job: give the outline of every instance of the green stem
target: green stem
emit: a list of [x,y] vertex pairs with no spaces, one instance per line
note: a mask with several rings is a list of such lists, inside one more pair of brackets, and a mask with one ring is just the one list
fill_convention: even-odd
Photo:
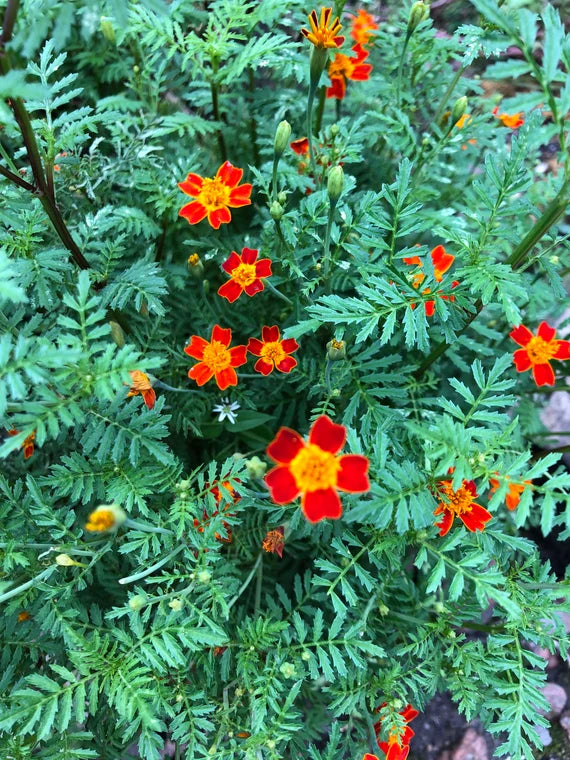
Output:
[[313,145],[312,126],[312,113],[315,90],[311,83],[309,90],[307,109],[307,135],[311,168],[312,173],[316,182],[316,165]]
[[433,120],[438,126],[443,114],[445,107],[465,69],[461,66],[457,71],[453,78],[450,82],[436,113]]
[[185,544],[181,544],[174,550],[164,558],[150,567],[133,575],[119,579],[119,584],[124,585],[138,581],[158,570],[179,554],[185,547]]
[[20,585],[1,595],[0,596],[0,603],[8,600],[13,597],[26,591],[52,574],[56,568],[56,566],[52,565],[41,573],[25,583]]
[[321,129],[324,112],[326,92],[326,87],[323,85],[319,90],[319,95],[317,107],[314,131],[315,137],[319,134]]
[[265,282],[269,290],[270,290],[279,298],[285,302],[290,306],[294,306],[293,302],[286,296],[282,293],[267,279]]
[[328,279],[330,266],[330,238],[333,219],[337,201],[330,200],[330,204],[329,209],[326,229],[325,234],[324,248],[323,265],[323,277],[325,281]]
[[247,577],[235,596],[231,599],[227,606],[228,612],[238,600],[243,593],[244,592],[255,575],[257,571],[258,567],[261,563],[263,555],[264,554],[260,553],[257,558],[255,563]]
[[138,521],[127,518],[123,524],[125,527],[134,529],[139,530],[142,532],[149,532],[167,535],[175,535],[173,531],[156,526],[152,526]]
[[401,86],[404,60],[411,34],[410,30],[408,29],[405,40],[402,50],[399,62],[398,69],[396,84],[396,107],[399,108],[401,99]]
[[248,78],[250,97],[250,103],[251,115],[249,125],[250,123],[250,137],[252,145],[254,164],[258,169],[261,164],[261,159],[259,151],[258,140],[257,123],[253,107],[253,103],[255,92],[255,81],[254,72],[252,67],[248,67]]
[[261,605],[262,579],[263,581],[263,563],[261,560],[257,568],[255,597],[254,606],[254,616],[257,617],[258,616]]
[[280,155],[275,155],[273,160],[272,177],[272,187],[271,200],[276,202],[277,198],[277,178],[278,166],[280,158]]
[[[210,82],[212,105],[212,110],[214,118],[220,124],[219,97],[219,89],[218,84],[215,80],[218,68],[218,64],[217,59],[213,58],[212,61],[212,66],[213,76]],[[223,133],[220,125],[217,130],[217,138],[219,151],[223,162],[227,161],[227,150]]]

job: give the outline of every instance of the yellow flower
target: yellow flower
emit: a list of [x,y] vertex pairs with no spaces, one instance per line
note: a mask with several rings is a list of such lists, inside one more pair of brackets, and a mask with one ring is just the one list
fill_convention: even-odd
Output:
[[117,529],[126,519],[127,515],[118,504],[113,503],[109,505],[99,505],[95,510],[90,513],[85,527],[87,531],[94,532],[103,532]]
[[315,10],[311,11],[308,17],[311,27],[310,31],[302,27],[301,32],[315,47],[323,49],[330,48],[339,48],[343,43],[345,38],[342,36],[338,36],[342,28],[337,16],[329,27],[332,15],[332,8],[325,8],[321,8],[320,21]]

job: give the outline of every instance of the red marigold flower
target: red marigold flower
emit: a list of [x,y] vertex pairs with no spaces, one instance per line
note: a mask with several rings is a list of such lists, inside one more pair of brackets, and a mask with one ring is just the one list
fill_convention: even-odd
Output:
[[[406,760],[409,752],[409,744],[411,739],[415,734],[413,730],[407,725],[418,716],[419,712],[409,704],[400,713],[406,726],[402,729],[398,729],[396,726],[392,726],[388,735],[388,741],[378,741],[378,746],[386,754],[386,760]],[[373,725],[377,736],[379,735],[381,730],[382,720]],[[384,702],[378,710],[378,711],[387,704]]]
[[190,344],[184,348],[185,353],[193,358],[198,359],[199,363],[193,366],[188,372],[188,376],[196,381],[200,387],[214,377],[220,390],[224,390],[231,385],[237,385],[237,375],[234,368],[245,364],[247,360],[246,356],[247,350],[246,345],[240,345],[230,348],[232,333],[231,328],[223,328],[216,324],[213,328],[210,342],[196,335],[192,335]]
[[152,409],[154,407],[156,399],[156,394],[147,375],[143,372],[138,370],[134,370],[129,372],[132,380],[132,384],[126,398],[138,395],[142,395],[144,402],[148,409]]
[[262,542],[262,546],[263,550],[269,553],[276,553],[281,559],[283,555],[284,545],[284,527],[280,526],[278,528],[268,531]]
[[499,108],[498,106],[493,109],[492,113],[496,118],[500,120],[503,126],[513,129],[516,129],[523,125],[524,123],[523,113],[508,114],[506,113],[499,113]]
[[299,155],[303,156],[309,154],[309,145],[307,137],[301,137],[291,142],[290,145],[293,151]]
[[484,529],[486,523],[492,519],[492,515],[483,507],[474,501],[478,496],[474,481],[464,480],[458,490],[453,490],[451,479],[438,482],[438,492],[445,497],[447,501],[441,501],[435,511],[434,515],[443,515],[441,521],[435,525],[440,529],[439,535],[444,536],[448,533],[454,521],[455,516],[459,517],[469,531],[473,532]]
[[210,224],[214,229],[218,229],[222,223],[228,223],[232,220],[229,208],[237,208],[251,204],[250,196],[252,191],[252,184],[238,185],[243,175],[243,170],[235,167],[227,160],[219,169],[214,178],[203,178],[197,174],[189,173],[186,179],[177,185],[183,192],[197,199],[181,208],[179,215],[187,219],[190,224],[197,224],[207,216]]
[[247,349],[252,355],[260,357],[254,366],[254,370],[264,375],[269,375],[274,368],[283,373],[289,373],[297,364],[297,360],[289,355],[298,350],[299,346],[296,340],[292,338],[281,340],[279,327],[275,325],[271,327],[266,326],[262,327],[262,340],[250,338],[248,342]]
[[327,97],[332,98],[343,99],[346,92],[346,80],[349,79],[355,81],[368,81],[373,65],[362,63],[370,54],[360,44],[356,44],[352,49],[357,55],[353,58],[337,52],[334,59],[330,64],[328,70],[328,74],[331,81],[331,87],[327,88]]
[[[33,455],[35,448],[34,442],[36,434],[34,430],[30,435],[26,437],[21,447],[23,451],[25,460],[29,459]],[[8,430],[8,435],[13,436],[18,435],[21,431],[14,429]]]
[[243,247],[241,256],[233,251],[230,256],[222,265],[222,269],[230,275],[230,280],[222,285],[217,291],[219,295],[225,298],[231,303],[235,302],[244,291],[249,297],[264,290],[264,285],[260,278],[272,276],[271,265],[271,260],[267,258],[257,261],[258,250]]
[[[455,259],[453,255],[447,253],[445,249],[442,245],[438,245],[430,252],[434,271],[434,275],[437,282],[441,282],[444,275],[452,265]],[[419,288],[425,278],[422,260],[417,256],[411,257],[404,257],[403,261],[408,265],[416,266],[420,269],[413,275],[412,284],[415,289]],[[435,311],[435,301],[430,300],[425,302],[425,310],[426,316],[431,317]],[[437,296],[444,300],[455,301],[455,295],[446,295],[438,291]],[[459,281],[453,281],[451,287],[454,288],[458,286]],[[425,288],[422,293],[427,294],[431,292],[430,288]],[[415,304],[411,304],[411,308],[415,308]]]
[[312,10],[308,17],[311,27],[310,31],[302,27],[301,32],[315,47],[323,49],[340,47],[343,43],[345,38],[342,36],[338,36],[342,28],[337,16],[331,23],[332,13],[332,8],[326,8],[322,7],[319,20],[316,10]]
[[563,360],[570,359],[570,342],[566,340],[558,340],[554,339],[557,330],[544,321],[539,324],[536,337],[525,325],[519,325],[512,330],[510,337],[523,348],[516,350],[513,355],[513,359],[517,372],[524,372],[532,368],[533,378],[538,386],[548,385],[553,386],[555,382],[554,372],[549,362],[553,359]]
[[[522,493],[528,485],[532,485],[532,480],[524,480],[523,483],[509,483],[508,491],[506,495],[505,502],[507,507],[510,511],[514,511],[518,506],[520,502]],[[500,480],[491,477],[489,481],[491,487],[490,491],[490,495],[496,493],[500,486]],[[508,481],[510,480],[508,476],[504,476],[504,479]],[[500,473],[494,473],[498,475]]]
[[374,22],[374,16],[363,9],[359,9],[358,16],[352,16],[352,27],[350,35],[356,43],[363,44],[368,44],[370,40],[373,36],[370,32],[378,29],[378,25]]
[[367,457],[356,454],[337,456],[346,441],[346,427],[333,423],[327,416],[323,415],[316,420],[309,433],[307,442],[298,433],[283,426],[267,448],[267,455],[278,464],[266,474],[265,481],[276,504],[288,504],[301,495],[301,509],[308,522],[315,523],[326,518],[337,519],[342,515],[342,506],[337,491],[356,493],[366,493],[370,487],[368,476],[369,461]]

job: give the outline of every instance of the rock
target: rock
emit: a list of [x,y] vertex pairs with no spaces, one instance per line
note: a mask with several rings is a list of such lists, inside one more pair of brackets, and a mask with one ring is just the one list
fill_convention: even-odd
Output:
[[567,702],[567,696],[563,687],[554,683],[547,683],[541,690],[544,696],[550,705],[550,710],[546,713],[539,711],[548,718],[551,719],[561,714]]
[[568,736],[569,741],[570,739],[570,710],[565,710],[561,715],[559,721],[561,726],[564,730]]
[[530,644],[530,649],[545,660],[547,669],[553,669],[557,667],[561,662],[560,658],[556,654],[552,654],[546,647],[541,647],[535,644]]
[[552,742],[552,738],[549,731],[547,727],[539,726],[534,727],[544,746],[549,746]]
[[488,754],[487,745],[484,737],[478,734],[473,728],[469,728],[466,732],[460,744],[454,750],[452,756],[452,760],[488,760]]

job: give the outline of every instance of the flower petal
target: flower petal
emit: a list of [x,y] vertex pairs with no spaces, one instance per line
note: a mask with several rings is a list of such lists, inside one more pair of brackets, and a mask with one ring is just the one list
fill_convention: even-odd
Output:
[[426,301],[425,304],[425,313],[427,317],[432,317],[435,311],[435,301],[431,300],[433,301]]
[[226,348],[230,345],[231,341],[232,333],[231,328],[222,328],[217,324],[213,327],[211,339],[213,341],[219,341]]
[[303,438],[295,431],[286,427],[281,427],[273,440],[268,446],[266,450],[267,455],[276,462],[280,464],[287,464],[292,461],[299,452],[305,445]]
[[323,450],[335,454],[341,450],[344,445],[346,438],[346,427],[333,423],[331,419],[324,414],[316,420],[311,429],[309,435],[309,442],[318,446]]
[[193,358],[200,360],[203,358],[204,350],[209,344],[205,339],[195,335],[192,335],[190,344],[183,349],[185,353]]
[[297,154],[301,156],[307,154],[309,149],[308,144],[308,139],[305,137],[301,137],[291,142],[290,145],[291,149]]
[[178,184],[178,186],[183,192],[192,197],[198,196],[202,188],[203,182],[203,178],[196,174],[189,173],[184,181]]
[[286,356],[285,358],[275,365],[277,370],[283,373],[288,373],[298,365],[296,359],[290,356]]
[[509,335],[517,344],[525,347],[534,336],[528,328],[523,325],[519,325],[513,329]]
[[141,393],[145,404],[149,410],[153,408],[155,404],[156,398],[156,394],[153,388],[148,389],[150,390],[143,390]]
[[267,258],[257,261],[256,266],[256,277],[267,277],[272,275],[271,266],[272,261]]
[[246,248],[244,247],[242,250],[241,258],[244,264],[253,264],[256,262],[258,255],[258,250],[254,249]]
[[188,375],[190,378],[195,380],[198,386],[202,386],[212,378],[214,374],[213,370],[210,369],[210,367],[202,362],[195,365],[189,370]]
[[438,282],[442,279],[443,275],[452,265],[455,259],[453,255],[447,253],[445,249],[442,245],[438,245],[430,253],[433,265],[435,277]]
[[243,170],[233,166],[228,160],[221,165],[216,174],[216,178],[220,178],[225,185],[230,188],[235,188],[239,183],[243,175]]
[[331,86],[327,88],[326,94],[327,98],[335,98],[340,100],[344,99],[346,92],[346,81],[344,76],[337,77],[331,77]]
[[231,274],[234,269],[242,263],[241,257],[233,250],[231,254],[228,258],[221,266],[221,267],[226,273]]
[[298,350],[299,345],[295,339],[290,338],[288,339],[283,339],[281,342],[281,347],[285,353],[290,354]]
[[370,490],[370,483],[367,475],[369,467],[369,461],[367,457],[357,454],[349,454],[339,457],[340,469],[337,476],[337,488],[342,491],[357,493],[366,492]]
[[554,337],[556,333],[556,329],[550,326],[544,321],[540,323],[537,331],[537,335],[544,339],[546,342],[550,342]]
[[231,358],[231,367],[237,367],[241,366],[247,362],[247,347],[244,345],[239,345],[229,349],[229,353]]
[[528,370],[532,365],[532,363],[526,349],[522,348],[515,351],[513,355],[513,359],[518,372],[523,372]]
[[186,218],[190,224],[197,224],[205,218],[207,214],[207,209],[199,201],[194,201],[182,207],[179,212],[179,216]]
[[242,286],[238,284],[235,280],[231,279],[218,288],[217,294],[225,298],[231,303],[234,303],[239,297],[243,291]]
[[570,341],[564,340],[558,340],[558,347],[556,352],[553,357],[553,358],[561,360],[570,359]]
[[262,339],[264,343],[271,342],[275,342],[279,340],[280,335],[280,331],[277,325],[269,327],[270,326],[263,326],[262,331]]
[[245,286],[244,290],[247,295],[251,297],[260,292],[264,290],[264,286],[263,282],[259,279],[255,279],[253,282]]
[[286,504],[294,500],[298,496],[300,492],[296,482],[288,467],[284,466],[277,466],[268,472],[265,477],[264,481],[270,491],[271,497],[276,504]]
[[226,206],[223,206],[208,212],[208,220],[210,224],[214,229],[218,229],[222,223],[229,223],[231,220],[231,214],[229,210]]
[[273,371],[274,367],[273,363],[268,361],[264,358],[260,358],[254,365],[254,370],[260,373],[265,376],[269,375]]
[[228,206],[234,208],[251,205],[251,200],[250,198],[252,190],[252,184],[243,184],[231,191],[229,197]]
[[231,386],[236,386],[238,382],[237,375],[233,367],[231,366],[226,368],[215,373],[215,379],[218,386],[222,391]]
[[478,504],[474,503],[471,506],[471,511],[462,513],[459,516],[466,528],[472,532],[484,529],[485,523],[491,520],[492,516],[485,508]]
[[454,520],[454,516],[452,512],[444,507],[445,508],[436,510],[435,514],[443,512],[443,516],[440,522],[434,524],[440,529],[439,534],[441,536],[445,536],[449,531],[452,525]]
[[341,517],[342,513],[342,505],[339,497],[336,491],[332,488],[328,488],[305,493],[302,498],[301,507],[304,515],[309,522],[315,523],[327,518],[332,519],[337,519]]
[[263,343],[258,339],[254,338],[250,338],[247,345],[247,351],[252,354],[256,356],[260,356],[262,347],[263,347]]
[[547,362],[543,364],[534,364],[532,370],[533,376],[537,386],[541,386],[545,385],[552,386],[555,384],[555,376],[551,365]]

